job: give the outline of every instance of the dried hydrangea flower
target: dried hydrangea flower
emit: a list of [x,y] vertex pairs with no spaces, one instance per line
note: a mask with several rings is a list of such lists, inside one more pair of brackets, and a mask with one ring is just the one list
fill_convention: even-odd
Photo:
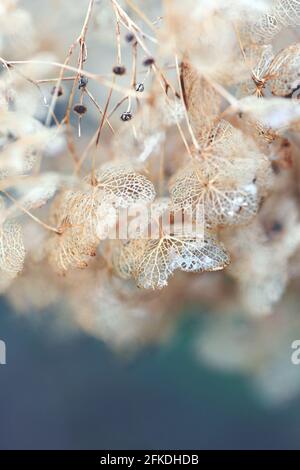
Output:
[[116,162],[107,164],[100,168],[95,173],[95,183],[93,183],[99,191],[103,191],[103,199],[119,207],[125,208],[135,204],[146,204],[154,200],[155,194],[155,190],[153,185],[144,175],[137,173],[129,163],[120,163]]
[[267,73],[269,78],[268,83],[273,94],[278,96],[291,97],[294,92],[300,87],[300,44],[294,44],[284,49],[276,55],[269,68]]
[[176,209],[192,207],[195,211],[199,204],[203,206],[205,221],[208,226],[227,225],[243,223],[250,220],[257,212],[261,196],[260,191],[265,188],[270,170],[270,165],[267,158],[241,132],[225,122],[221,122],[209,135],[206,146],[197,158],[181,169],[172,179],[170,185],[170,192],[172,201]]
[[84,179],[82,190],[66,190],[59,197],[53,211],[52,220],[58,230],[58,235],[54,235],[48,248],[50,252],[50,258],[52,265],[57,264],[59,269],[65,271],[70,267],[86,267],[90,257],[95,255],[97,247],[101,239],[107,237],[109,229],[115,225],[117,220],[116,208],[127,208],[136,204],[146,204],[152,201],[156,195],[153,185],[142,175],[138,173],[128,164],[115,163],[105,165],[96,171],[93,179],[90,175]]
[[189,272],[215,271],[223,269],[229,262],[228,256],[222,245],[218,243],[215,237],[206,231],[204,237],[186,233],[176,234],[175,225],[169,232],[161,225],[160,218],[171,207],[164,199],[162,203],[158,200],[158,208],[151,213],[152,220],[149,223],[157,223],[159,230],[158,237],[154,236],[148,238],[147,234],[141,234],[140,238],[128,241],[113,248],[116,250],[113,256],[113,264],[117,273],[122,277],[128,279],[132,277],[136,282],[138,286],[147,289],[160,289],[168,285],[169,277],[173,275],[174,271],[179,270]]
[[56,235],[52,236],[48,243],[47,247],[49,254],[49,261],[52,267],[57,271],[62,274],[69,270],[71,268],[78,268],[82,269],[87,267],[91,257],[95,256],[97,248],[99,242],[98,239],[88,232],[84,226],[70,226],[69,222],[65,221],[65,224],[60,226],[61,233]]
[[254,43],[266,43],[271,41],[280,31],[289,26],[296,26],[300,24],[300,7],[299,0],[275,0],[274,5],[272,4],[271,8],[256,21],[246,23],[243,33],[244,35],[244,40]]

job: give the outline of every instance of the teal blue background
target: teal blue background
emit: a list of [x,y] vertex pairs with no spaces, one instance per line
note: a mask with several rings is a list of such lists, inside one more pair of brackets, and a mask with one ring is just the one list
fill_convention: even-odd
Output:
[[99,341],[83,334],[60,334],[54,323],[53,316],[44,314],[39,321],[17,316],[3,303],[0,319],[0,337],[7,342],[7,366],[0,366],[0,449],[191,449],[300,448],[300,400],[294,400],[279,408],[271,408],[263,405],[252,391],[246,378],[216,372],[200,365],[194,356],[190,341],[195,329],[196,319],[190,316],[180,323],[175,338],[168,344],[162,347],[148,347],[132,358],[117,355]]

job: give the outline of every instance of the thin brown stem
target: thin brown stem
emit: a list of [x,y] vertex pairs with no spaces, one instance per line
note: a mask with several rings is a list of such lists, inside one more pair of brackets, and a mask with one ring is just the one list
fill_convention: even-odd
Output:
[[186,122],[193,144],[198,151],[200,147],[194,133],[191,125],[190,122],[187,110],[185,104],[181,79],[180,74],[178,59],[177,55],[175,55],[175,60],[176,68],[178,83],[180,91],[180,96],[182,104],[184,109],[184,113]]
[[[91,101],[95,106],[98,110],[101,115],[102,116],[103,116],[103,112],[101,108],[92,94],[86,87],[84,91],[85,92]],[[109,127],[113,134],[115,134],[115,131],[109,120],[109,117],[106,117],[106,121]]]
[[[102,130],[106,117],[109,105],[113,91],[113,89],[111,86],[104,109],[102,118],[99,127],[97,134],[96,141],[95,143],[97,148],[99,143]],[[91,178],[93,184],[95,180],[95,164],[96,154],[94,151],[92,161],[92,167]]]
[[14,203],[16,207],[17,207],[28,216],[37,223],[46,229],[55,233],[60,234],[60,232],[58,229],[47,224],[34,215],[24,207],[11,195],[5,190],[2,189],[1,192],[9,199]]

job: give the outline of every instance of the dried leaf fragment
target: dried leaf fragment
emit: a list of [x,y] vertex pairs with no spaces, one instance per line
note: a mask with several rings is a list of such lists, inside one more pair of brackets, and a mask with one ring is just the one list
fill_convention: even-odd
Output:
[[92,235],[88,233],[84,227],[80,226],[67,226],[67,223],[61,234],[59,234],[52,236],[48,243],[49,261],[54,270],[62,274],[69,270],[71,268],[78,268],[82,269],[87,267],[91,257],[95,256],[99,240]]
[[125,208],[135,204],[146,204],[154,200],[155,192],[153,185],[146,177],[138,173],[128,164],[115,163],[105,165],[96,171],[95,176],[96,181],[95,185],[97,189],[103,191],[103,198],[107,201],[112,203],[116,206]]
[[199,140],[210,130],[217,119],[220,111],[221,104],[221,100],[220,96],[209,82],[188,62],[184,61],[181,67],[181,80],[185,103],[188,113],[190,122],[193,130],[196,136]]
[[189,272],[193,272],[214,271],[223,269],[229,262],[228,255],[222,246],[217,244],[213,238],[206,238],[203,240],[197,238],[191,239],[180,239],[173,237],[164,237],[158,240],[151,240],[145,241],[142,257],[137,261],[133,272],[133,276],[136,281],[138,286],[147,289],[161,289],[167,285],[169,277],[173,274],[176,269]]
[[171,198],[175,208],[180,209],[191,207],[195,212],[198,205],[203,205],[204,217],[207,225],[211,226],[236,224],[245,222],[251,219],[257,212],[259,200],[257,188],[254,181],[256,173],[255,162],[245,160],[243,165],[243,159],[238,162],[244,166],[238,168],[237,173],[228,171],[228,167],[224,167],[212,166],[206,161],[193,162],[189,165],[178,172],[170,187]]
[[284,49],[276,55],[269,68],[267,75],[269,85],[273,94],[278,96],[291,97],[295,91],[299,89],[300,85],[300,44],[294,44]]
[[17,223],[13,221],[7,220],[1,224],[0,231],[0,268],[2,275],[8,275],[12,278],[22,271],[25,257],[25,249],[23,239],[22,230],[21,226]]

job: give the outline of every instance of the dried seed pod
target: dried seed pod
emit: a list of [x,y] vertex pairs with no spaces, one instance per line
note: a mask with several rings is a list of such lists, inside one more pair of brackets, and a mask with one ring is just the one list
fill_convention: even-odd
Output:
[[120,65],[117,65],[113,67],[113,73],[116,75],[124,75],[126,72],[126,68],[124,66]]
[[122,113],[120,117],[123,122],[126,122],[131,120],[132,118],[132,113],[129,111]]
[[81,117],[82,116],[87,112],[87,110],[86,106],[85,106],[81,104],[78,104],[73,107],[73,111]]
[[144,90],[144,84],[142,83],[138,83],[135,88],[136,92],[143,92]]
[[86,87],[88,83],[88,79],[85,75],[81,75],[78,83],[78,89],[81,89]]
[[154,58],[153,57],[150,57],[146,58],[143,62],[143,66],[148,67],[152,66],[155,62]]
[[60,85],[57,89],[57,87],[53,87],[51,91],[51,95],[55,95],[55,93],[57,97],[61,97],[63,94],[63,89]]
[[126,41],[129,43],[130,43],[135,39],[135,35],[132,33],[127,33],[125,37]]

